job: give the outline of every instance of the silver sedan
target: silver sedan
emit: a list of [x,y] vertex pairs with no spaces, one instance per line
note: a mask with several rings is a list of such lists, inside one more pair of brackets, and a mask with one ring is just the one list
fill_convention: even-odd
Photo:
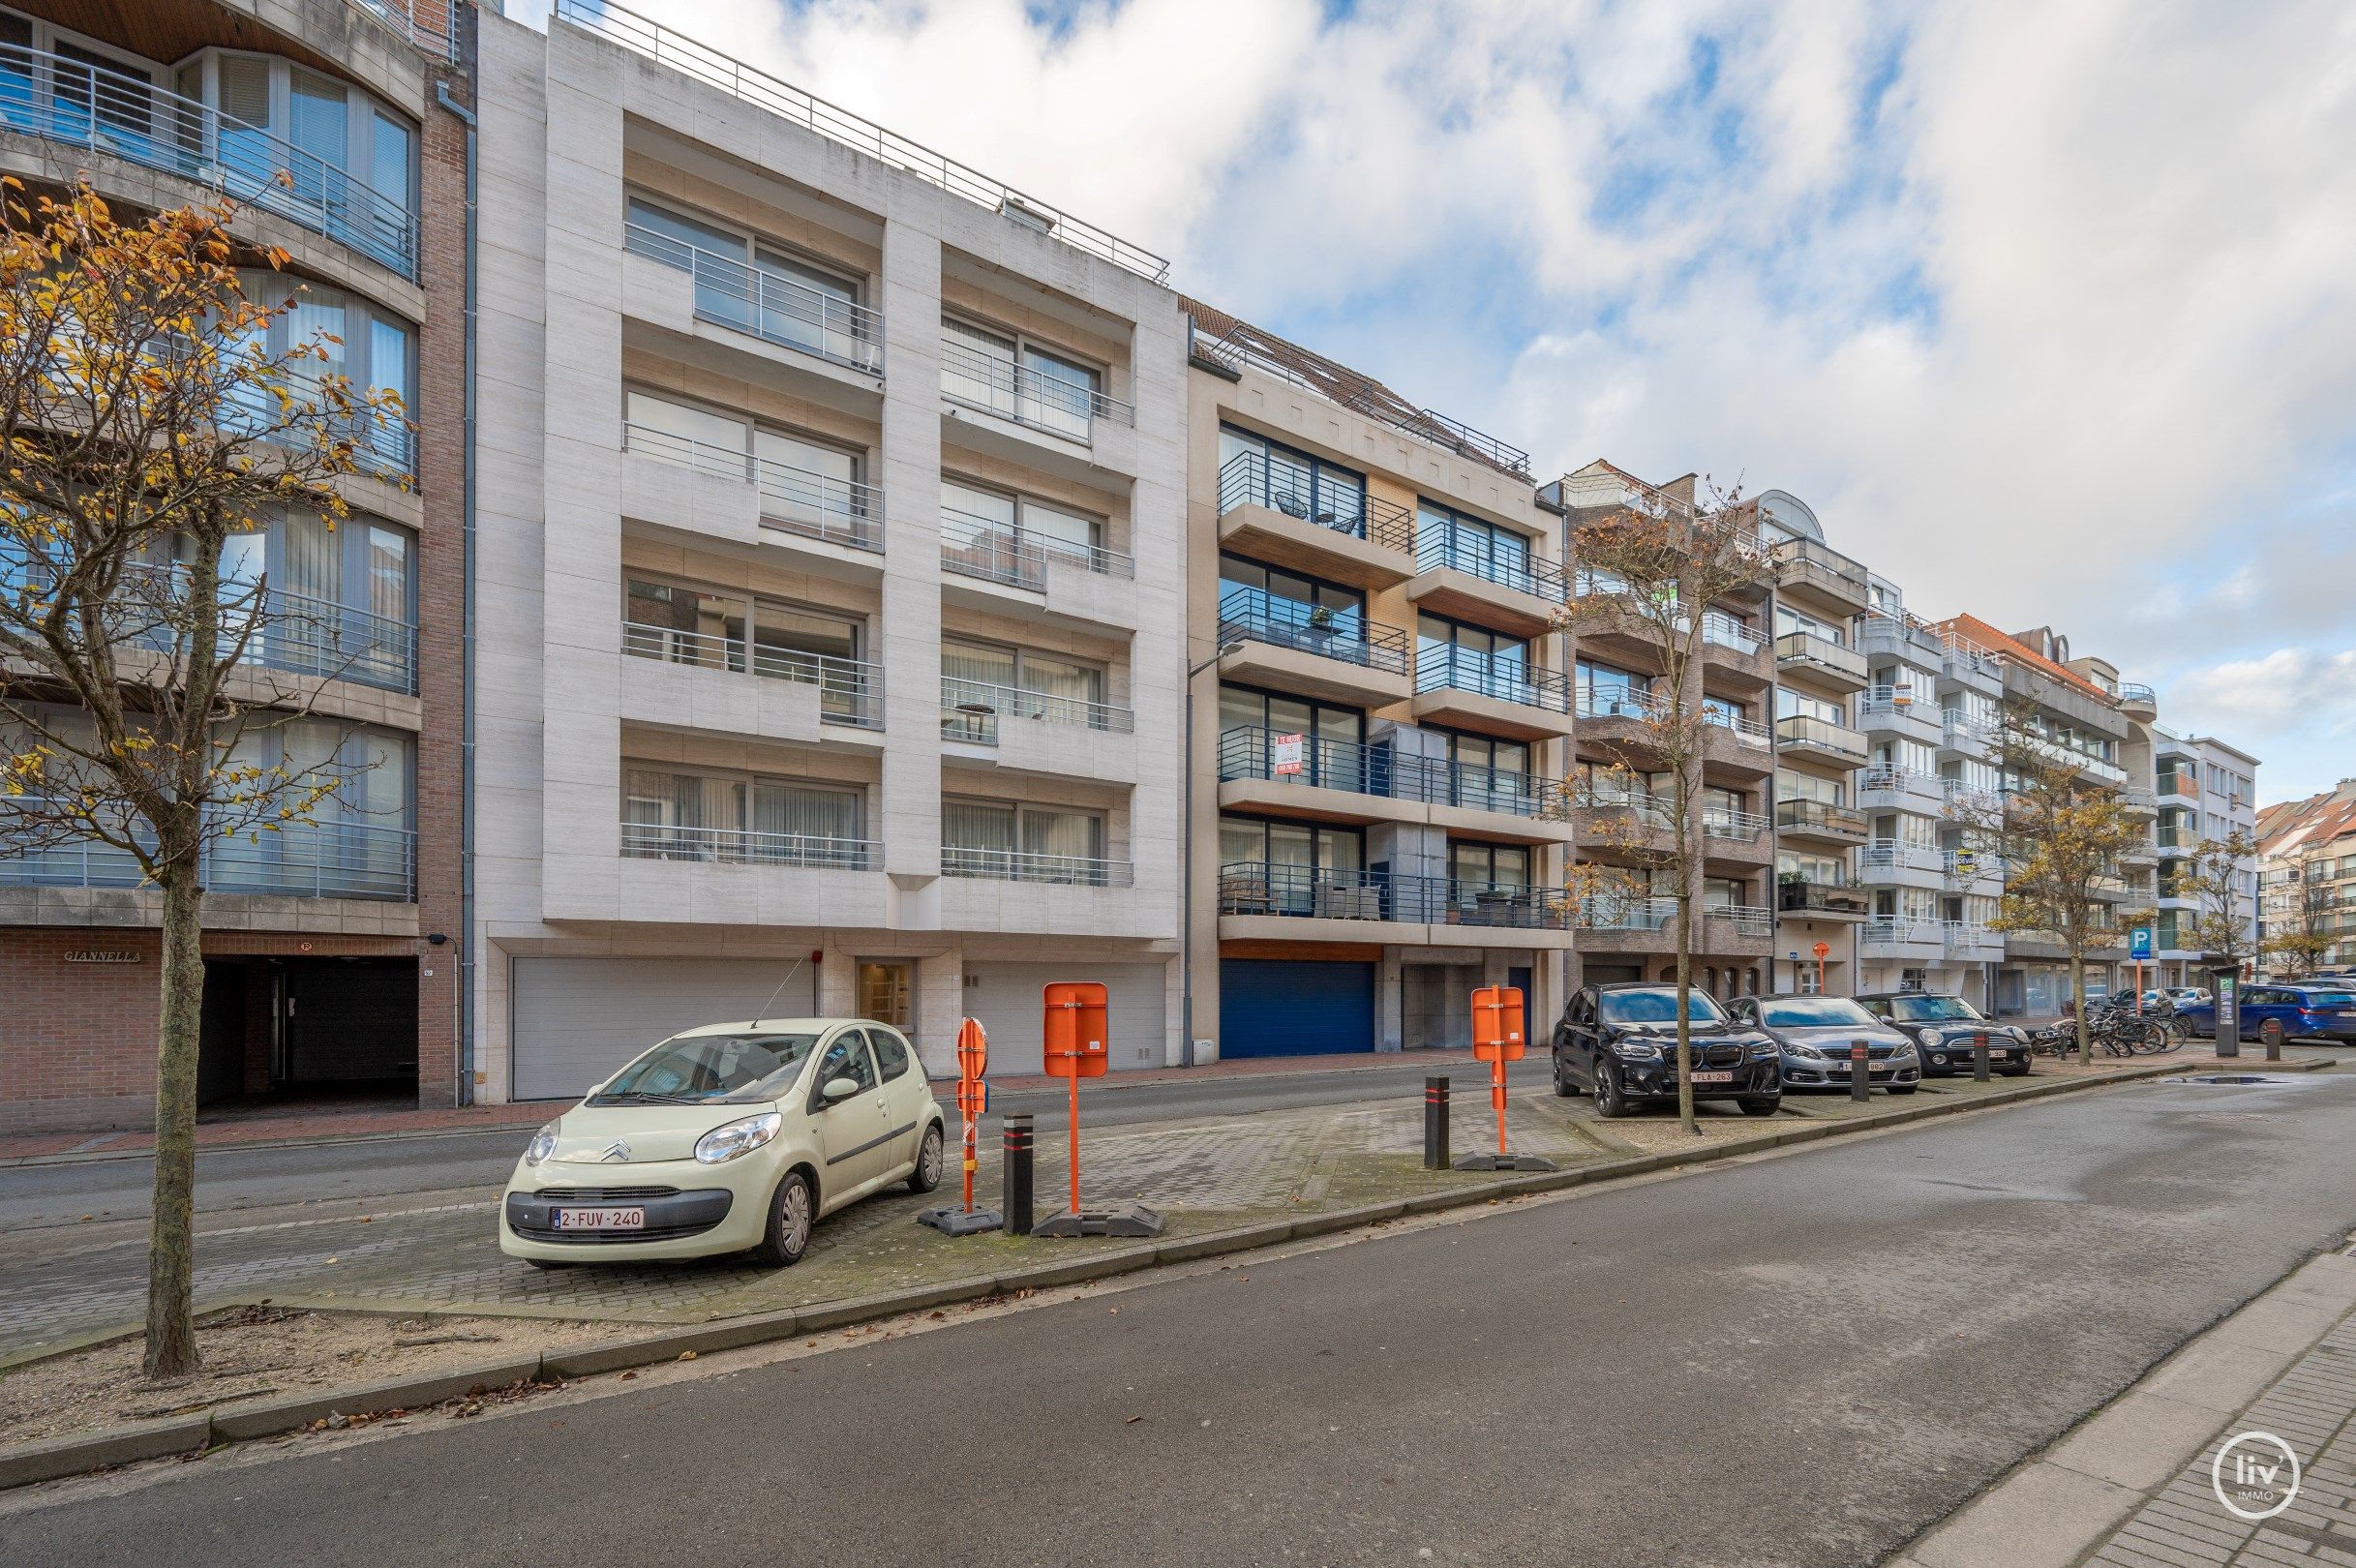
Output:
[[1921,1066],[1914,1041],[1848,998],[1780,992],[1770,996],[1738,998],[1729,1008],[1736,1020],[1764,1030],[1778,1042],[1781,1053],[1781,1078],[1786,1090],[1850,1089],[1853,1047],[1860,1041],[1867,1045],[1869,1084],[1898,1095],[1912,1094],[1921,1081]]

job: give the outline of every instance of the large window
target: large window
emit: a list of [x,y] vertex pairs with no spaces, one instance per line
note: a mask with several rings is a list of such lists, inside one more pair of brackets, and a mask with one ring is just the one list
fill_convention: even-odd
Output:
[[1058,559],[1088,570],[1102,570],[1105,528],[1103,520],[1064,505],[947,476],[942,481],[945,564],[979,575],[1042,588],[1045,563]]
[[[280,514],[260,528],[225,539],[220,566],[223,599],[253,618],[247,657],[263,666],[408,692],[415,690],[415,539],[407,529],[364,516],[351,516],[333,528],[317,514]],[[180,564],[188,560],[189,540],[177,537],[148,556],[155,564]]]
[[1098,886],[1108,884],[1112,868],[1105,859],[1106,829],[1102,815],[1087,809],[1053,805],[947,799],[943,802],[943,869],[946,874]]
[[762,677],[817,685],[822,721],[869,728],[881,722],[878,692],[869,667],[861,661],[865,627],[861,619],[838,612],[669,581],[652,574],[633,572],[624,576],[623,648],[630,655],[732,672],[751,671]]
[[[1389,778],[1364,751],[1365,718],[1360,709],[1224,683],[1220,690],[1220,759],[1223,778],[1248,778],[1345,790],[1355,793],[1387,793],[1372,787]],[[1279,770],[1278,738],[1295,736],[1303,738],[1298,770]]]
[[1580,715],[1584,717],[1644,717],[1649,710],[1653,678],[1581,657],[1576,665]]
[[1484,693],[1512,701],[1526,701],[1533,657],[1529,641],[1426,613],[1418,616],[1417,682],[1425,690],[1436,684]]
[[633,194],[625,205],[626,244],[635,253],[692,275],[697,314],[770,341],[870,371],[880,367],[880,352],[869,314],[861,307],[861,282],[810,258],[795,255],[725,224]]
[[802,433],[760,425],[740,415],[632,387],[624,395],[624,438],[630,451],[725,477],[749,478],[760,492],[763,518],[818,537],[852,535],[855,543],[874,532],[881,521],[865,477],[865,454]]
[[947,399],[1084,442],[1090,438],[1093,417],[1105,410],[1103,372],[1066,353],[1023,336],[947,317],[943,318],[942,387]]
[[651,765],[624,764],[622,851],[625,857],[726,863],[826,866],[861,870],[869,864],[870,847],[863,841],[864,794],[856,786],[751,775],[696,774]]
[[[239,269],[239,280],[248,300],[281,311],[269,326],[264,351],[275,357],[315,342],[326,351],[327,359],[298,362],[295,395],[302,396],[301,377],[345,376],[356,390],[389,391],[399,399],[399,407],[380,420],[364,416],[355,424],[359,466],[401,474],[415,473],[414,427],[420,415],[415,397],[414,337],[409,324],[368,301],[336,288],[263,269]],[[255,410],[258,418],[273,422],[278,418],[275,408]]]
[[1418,565],[1423,568],[1449,567],[1502,585],[1535,592],[1529,539],[1521,532],[1487,521],[1470,517],[1427,499],[1420,499],[1416,534]]
[[1339,918],[1368,918],[1379,915],[1379,908],[1365,908],[1365,848],[1362,829],[1223,815],[1219,829],[1223,908],[1234,913],[1314,914]]
[[1366,480],[1360,472],[1278,443],[1252,432],[1223,425],[1220,434],[1220,512],[1252,503],[1362,538],[1366,535]]
[[1450,876],[1454,881],[1510,889],[1527,888],[1531,881],[1531,852],[1526,846],[1499,845],[1451,840],[1449,844]]
[[1102,666],[1059,655],[951,637],[942,642],[943,738],[993,743],[1004,719],[1037,719],[1102,729],[1111,722],[1105,704],[1107,674]]

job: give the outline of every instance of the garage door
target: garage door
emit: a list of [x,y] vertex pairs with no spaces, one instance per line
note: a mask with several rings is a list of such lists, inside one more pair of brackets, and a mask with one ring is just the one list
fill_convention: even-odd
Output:
[[778,1018],[814,1013],[815,972],[807,960],[761,960],[556,958],[517,958],[511,961],[512,1095],[520,1101],[577,1097],[637,1053],[683,1029],[748,1018],[758,1013]]
[[1225,1058],[1362,1052],[1374,1050],[1374,964],[1365,962],[1226,959],[1221,964],[1221,1057]]
[[1049,982],[1072,980],[1104,982],[1108,991],[1108,1070],[1115,1071],[1165,1065],[1167,966],[1163,964],[1071,964],[972,961],[964,966],[964,1012],[982,1023],[988,1041],[991,1075],[1037,1073],[1042,1070],[1042,989]]

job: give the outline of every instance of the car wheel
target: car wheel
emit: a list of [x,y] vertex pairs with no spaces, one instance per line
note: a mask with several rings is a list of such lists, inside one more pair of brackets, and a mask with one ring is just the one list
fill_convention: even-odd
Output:
[[1558,1097],[1567,1098],[1575,1097],[1579,1092],[1577,1085],[1569,1078],[1559,1058],[1553,1060],[1552,1069],[1554,1093]]
[[1605,1119],[1616,1119],[1625,1116],[1629,1110],[1629,1102],[1618,1082],[1616,1070],[1608,1064],[1599,1062],[1596,1069],[1594,1092],[1593,1096],[1598,1116]]
[[932,1191],[940,1185],[943,1171],[945,1145],[945,1133],[941,1124],[933,1123],[927,1128],[915,1166],[906,1181],[910,1191],[921,1194]]
[[525,1260],[534,1269],[542,1271],[559,1271],[576,1266],[573,1260],[547,1259],[538,1257],[529,1257]]
[[780,1182],[772,1198],[767,1231],[761,1243],[750,1251],[754,1259],[766,1267],[783,1267],[798,1263],[806,1251],[815,1216],[815,1202],[810,1181],[800,1169],[789,1171]]
[[1745,1116],[1766,1117],[1775,1115],[1780,1107],[1780,1099],[1744,1098],[1740,1102],[1741,1111]]
[[1918,1086],[1913,1085],[1890,1085],[1888,1092],[1892,1095],[1905,1096],[1914,1094]]
[[2031,1070],[2030,1065],[2024,1062],[2018,1065],[2002,1070],[2004,1074],[2009,1076],[2027,1076]]

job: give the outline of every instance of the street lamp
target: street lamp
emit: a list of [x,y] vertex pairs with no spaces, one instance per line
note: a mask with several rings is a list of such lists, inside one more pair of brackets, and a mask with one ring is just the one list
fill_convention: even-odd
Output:
[[1182,1067],[1194,1067],[1193,931],[1192,918],[1193,858],[1193,707],[1192,693],[1195,678],[1229,654],[1241,650],[1241,641],[1227,641],[1209,657],[1188,669],[1182,687],[1183,723],[1182,887]]

